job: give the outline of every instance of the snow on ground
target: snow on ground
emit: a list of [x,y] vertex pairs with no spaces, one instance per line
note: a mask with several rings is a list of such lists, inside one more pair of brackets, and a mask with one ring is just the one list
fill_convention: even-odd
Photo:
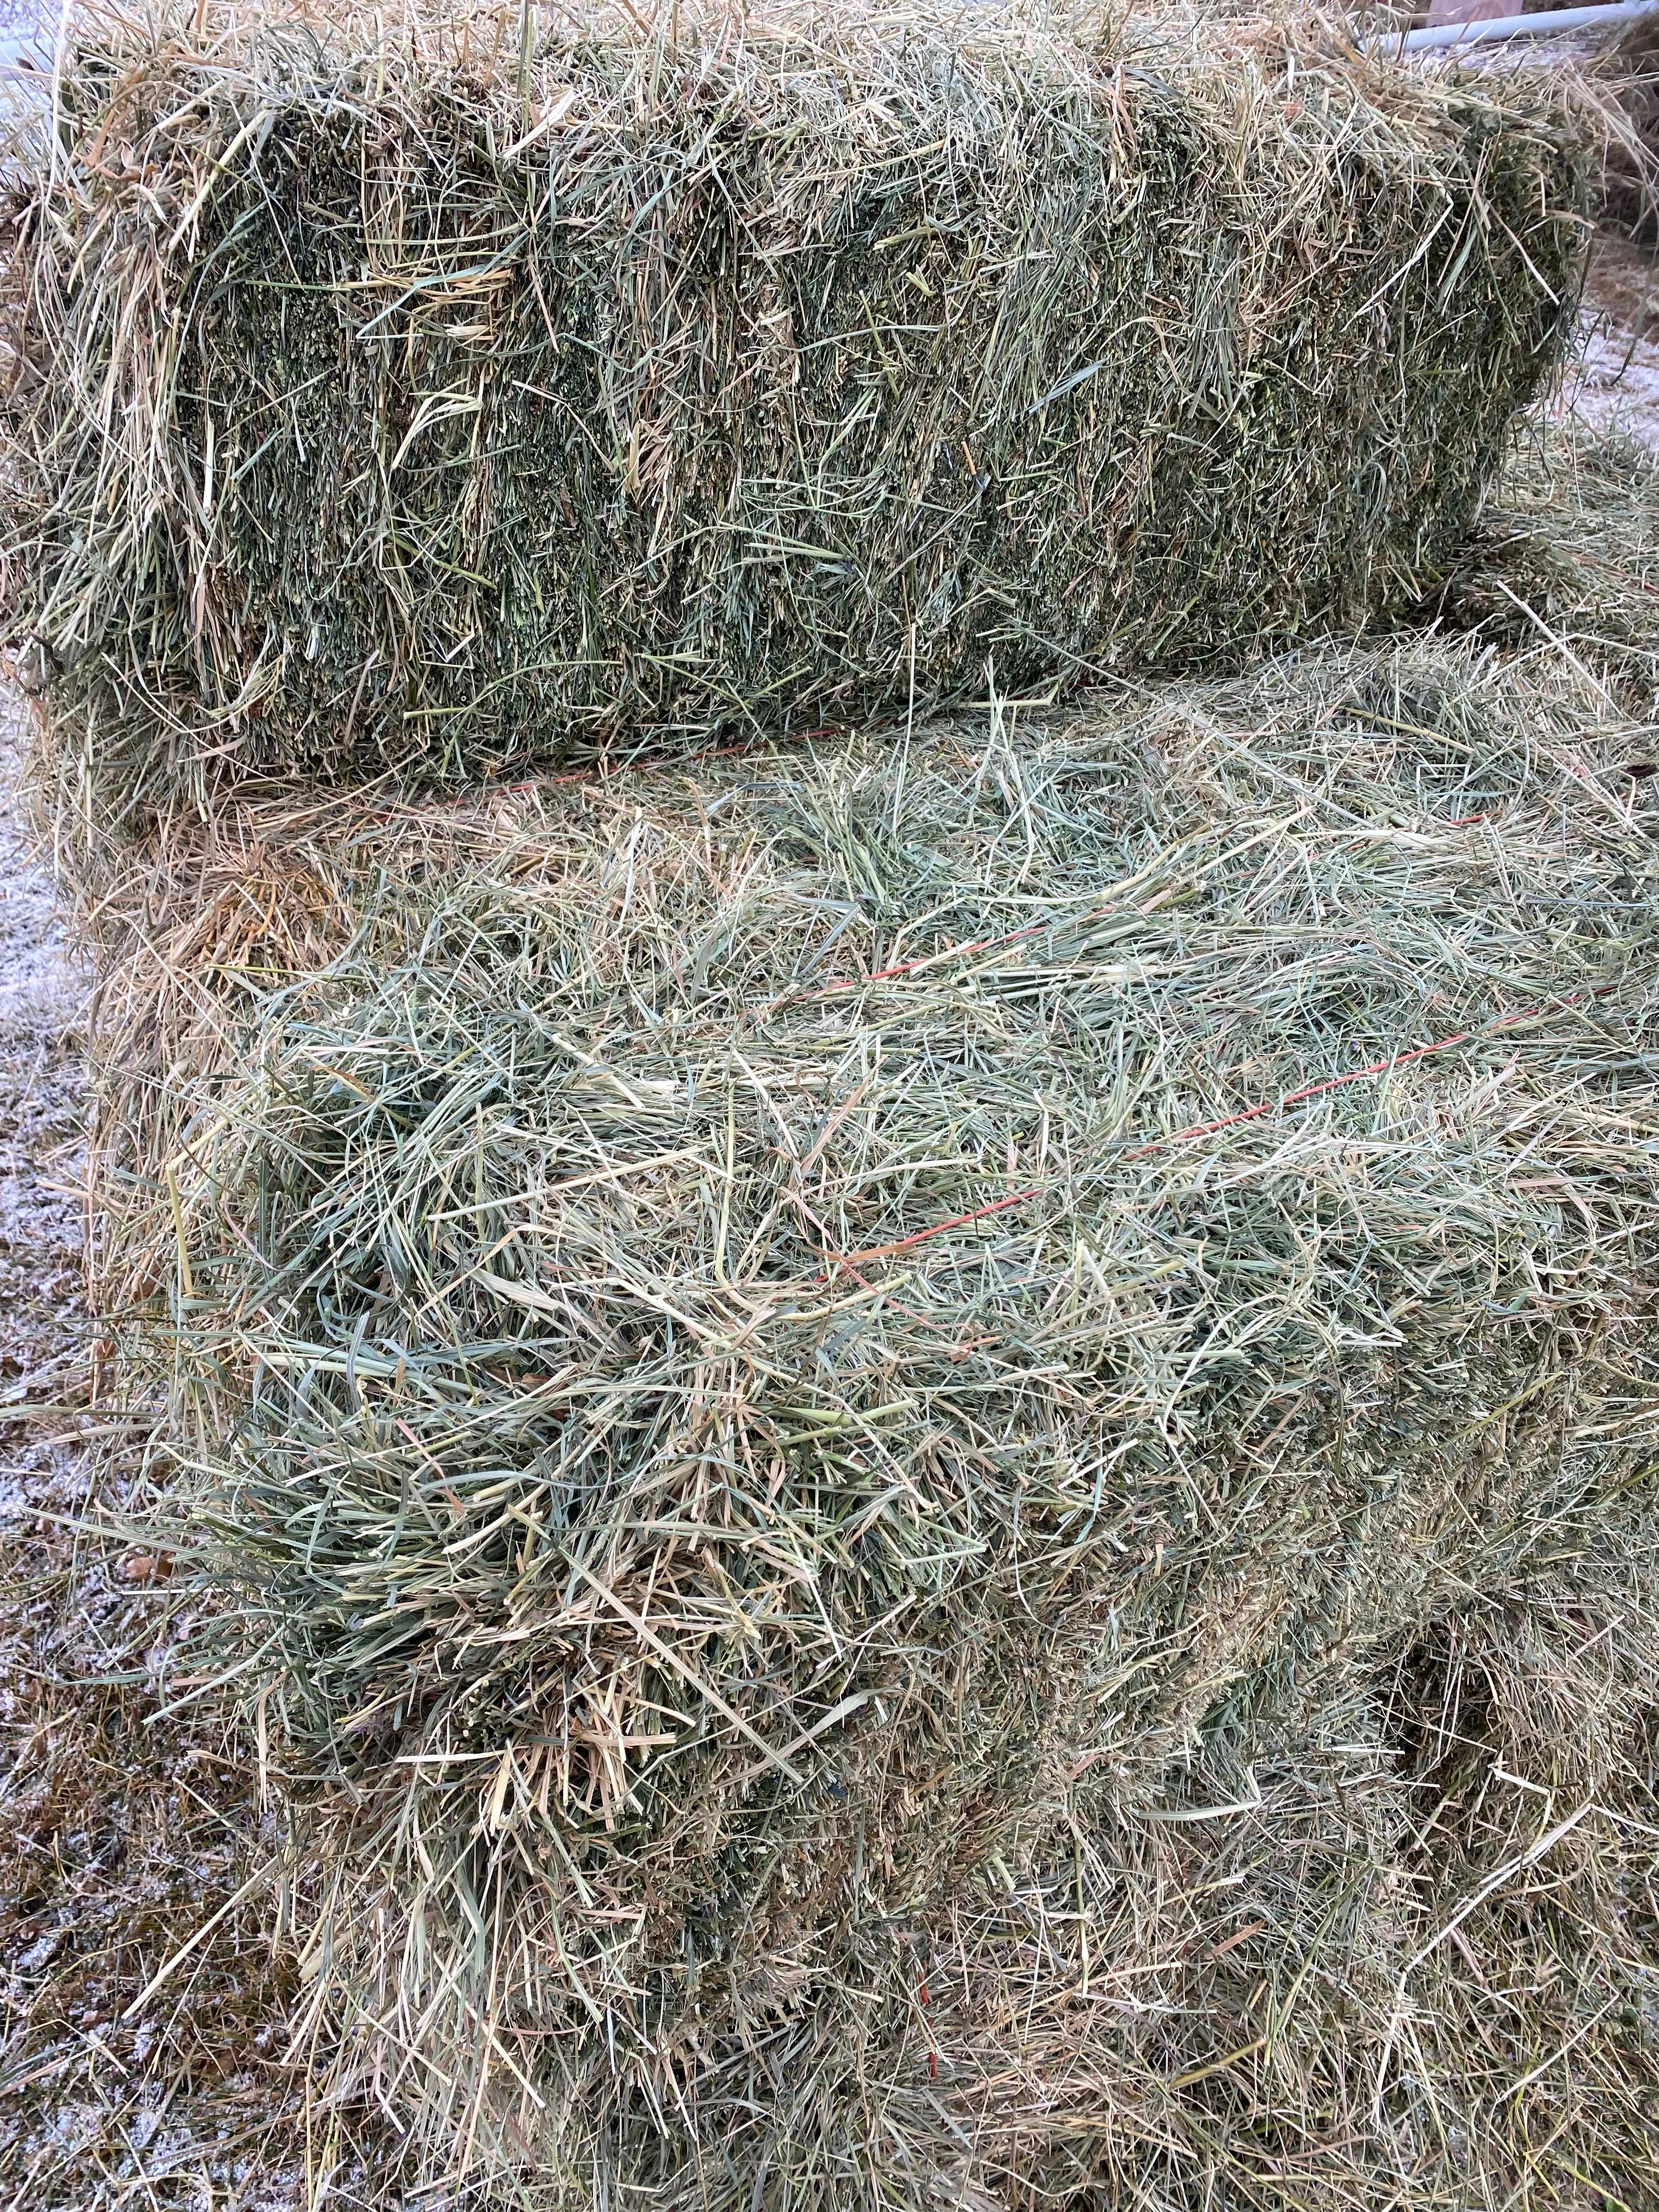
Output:
[[1659,449],[1659,330],[1651,337],[1638,337],[1629,331],[1607,326],[1588,334],[1579,368],[1565,387],[1563,410],[1599,433],[1622,430],[1644,444]]
[[1621,429],[1644,444],[1659,450],[1659,272],[1650,254],[1626,240],[1607,236],[1597,243],[1586,292],[1583,338],[1579,359],[1566,378],[1558,410],[1601,434]]

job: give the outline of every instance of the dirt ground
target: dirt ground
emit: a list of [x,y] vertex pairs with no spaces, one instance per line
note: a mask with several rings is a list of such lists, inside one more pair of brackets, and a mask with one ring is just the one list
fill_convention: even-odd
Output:
[[[16,800],[21,725],[15,700],[0,726],[0,2212],[283,2212],[291,2205],[362,2202],[363,2186],[325,2118],[301,2116],[303,2056],[288,2052],[281,2027],[293,1995],[263,1936],[266,1899],[231,1902],[275,1841],[246,1761],[181,1714],[163,1718],[168,1678],[149,1560],[98,1528],[118,1519],[130,1499],[96,1471],[114,1463],[128,1484],[142,1480],[143,1437],[117,1433],[91,1397],[94,1337],[78,1296],[82,1226],[76,1186],[87,1078],[83,1048],[88,989]],[[1659,269],[1649,253],[1611,238],[1601,242],[1592,273],[1582,361],[1566,382],[1559,407],[1599,429],[1622,429],[1659,451]],[[173,1952],[198,1929],[204,1938],[170,1966]]]

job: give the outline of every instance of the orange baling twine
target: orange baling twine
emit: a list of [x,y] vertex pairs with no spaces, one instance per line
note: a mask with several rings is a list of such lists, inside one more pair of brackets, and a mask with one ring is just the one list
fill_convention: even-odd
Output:
[[[1530,1007],[1317,1082],[1251,1108],[1155,1139],[1131,1149],[1125,1157],[1133,1160],[1294,1108],[1358,1081],[1368,1079],[1542,1017],[1545,1013],[1604,996],[1614,987],[1610,985],[1554,1001],[1554,1007]],[[1054,931],[1055,921],[1043,921],[1002,935],[963,942],[856,977],[836,979],[788,998],[811,1000],[860,990],[948,961],[1002,948]],[[1009,1194],[880,1247],[828,1255],[828,1270],[843,1267],[855,1273],[864,1265],[891,1257],[1037,1197],[1057,1186],[1046,1182]],[[520,793],[544,786],[603,781],[631,769],[670,769],[749,750],[746,740],[703,750],[608,764],[603,762],[495,788],[497,794]],[[846,732],[831,725],[793,735],[787,742],[802,744]],[[1066,926],[1073,928],[1121,910],[1109,904],[1068,918]],[[1487,812],[1443,820],[1440,826],[1455,830],[1491,820]],[[443,804],[451,807],[469,803],[465,796]]]
[[[1606,996],[1614,987],[1608,985],[1557,1000],[1553,1005],[1516,1012],[1334,1077],[1325,1079],[1257,1106],[1151,1140],[1131,1149],[1125,1157],[1132,1160],[1288,1109],[1355,1082],[1387,1074],[1400,1067],[1540,1018],[1545,1014]],[[896,1255],[939,1236],[1039,1196],[1058,1187],[1051,1182],[1032,1186],[883,1246],[854,1253],[830,1255],[830,1265],[857,1271],[863,1265]]]
[[1139,1158],[1167,1146],[1207,1135],[1291,1107],[1359,1080],[1390,1073],[1395,1069],[1541,1017],[1544,1013],[1606,994],[1611,985],[1555,1001],[1554,1007],[1534,1007],[1497,1018],[1492,1021],[1307,1086],[1263,1104],[1153,1140],[1130,1152],[1128,1158]]

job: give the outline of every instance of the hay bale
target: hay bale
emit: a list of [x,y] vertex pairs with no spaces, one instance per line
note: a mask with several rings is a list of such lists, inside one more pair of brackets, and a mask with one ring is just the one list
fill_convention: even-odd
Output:
[[1595,183],[1599,218],[1647,246],[1655,243],[1654,185],[1659,173],[1659,40],[1650,21],[1639,19],[1622,28],[1601,64],[1612,125]]
[[914,701],[1073,680],[1080,669],[1208,662],[1415,599],[1435,581],[1470,520],[1510,421],[1547,375],[1571,319],[1583,224],[1583,158],[1558,94],[1523,77],[1416,76],[1275,29],[1115,33],[1085,46],[994,12],[678,16],[641,32],[630,11],[520,41],[520,16],[323,9],[276,23],[207,8],[85,33],[68,64],[54,160],[18,206],[7,295],[15,350],[9,618],[30,674],[116,807],[205,788],[233,765],[358,775],[394,763],[442,774],[726,731],[802,730]]
[[[1099,2203],[1154,2179],[1167,2202],[1271,2202],[1289,2157],[1310,2203],[1429,2202],[1468,2177],[1526,2179],[1544,2142],[1613,2177],[1639,2170],[1650,2060],[1626,2027],[1649,1952],[1627,1904],[1651,1830],[1659,1125],[1652,781],[1624,778],[1643,664],[1435,639],[1276,664],[1258,678],[1136,692],[1075,714],[1016,709],[880,738],[339,820],[249,817],[240,908],[212,925],[251,1018],[200,1079],[184,1142],[149,1170],[148,1355],[173,1379],[185,1559],[225,1592],[198,1681],[232,1669],[287,1772],[328,1906],[302,1937],[344,2096],[383,2100],[441,2170],[535,2171],[549,2203],[587,2205],[600,2185],[662,2206]],[[302,880],[354,926],[320,973],[252,977]],[[1607,2094],[1547,2063],[1573,2033]],[[1509,1992],[1509,2041],[1488,2033],[1493,1984]]]

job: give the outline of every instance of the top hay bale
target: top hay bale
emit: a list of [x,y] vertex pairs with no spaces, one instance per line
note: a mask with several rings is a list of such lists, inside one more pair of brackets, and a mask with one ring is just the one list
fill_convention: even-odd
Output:
[[205,789],[223,766],[351,775],[391,764],[468,775],[518,759],[812,725],[1000,684],[1051,683],[1098,666],[1192,665],[1408,600],[1431,582],[1470,518],[1509,422],[1553,363],[1575,295],[1584,166],[1556,94],[1521,79],[1413,76],[1264,29],[1071,38],[983,10],[961,19],[844,6],[830,14],[608,15],[544,28],[530,12],[175,11],[85,33],[66,63],[52,161],[18,198],[8,291],[15,353],[9,621],[57,724],[122,801]]

